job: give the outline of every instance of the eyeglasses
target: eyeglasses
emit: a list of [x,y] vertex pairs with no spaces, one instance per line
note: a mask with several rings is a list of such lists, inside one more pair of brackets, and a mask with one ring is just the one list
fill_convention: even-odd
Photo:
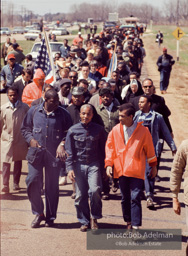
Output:
[[76,78],[76,76],[69,76],[69,78]]
[[143,86],[143,88],[152,88],[152,85],[148,86]]

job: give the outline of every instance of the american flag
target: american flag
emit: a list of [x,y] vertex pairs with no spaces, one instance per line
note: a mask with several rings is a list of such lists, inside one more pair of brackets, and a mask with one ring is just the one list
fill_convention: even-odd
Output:
[[47,49],[45,38],[42,41],[42,43],[38,53],[34,68],[34,74],[36,70],[36,69],[41,68],[45,74],[46,75],[45,82],[46,83],[50,84],[51,83],[54,81],[54,78],[50,61],[49,55]]

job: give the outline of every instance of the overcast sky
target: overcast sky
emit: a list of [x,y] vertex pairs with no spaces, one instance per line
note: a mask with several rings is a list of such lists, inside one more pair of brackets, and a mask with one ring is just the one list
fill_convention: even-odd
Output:
[[[64,13],[71,12],[71,6],[76,3],[77,4],[85,2],[90,3],[101,3],[101,0],[51,0],[1,0],[1,5],[6,5],[7,2],[10,2],[14,3],[14,6],[17,7],[17,10],[21,10],[21,6],[25,7],[28,10],[30,10],[37,14],[43,15],[44,14],[49,12],[54,13],[60,12]],[[164,0],[150,1],[152,0],[111,0],[111,1],[115,2],[114,1],[118,4],[127,2],[136,3],[140,3],[138,4],[145,3],[149,3],[160,8],[161,9],[162,8],[164,4]],[[110,0],[108,0],[109,3]]]

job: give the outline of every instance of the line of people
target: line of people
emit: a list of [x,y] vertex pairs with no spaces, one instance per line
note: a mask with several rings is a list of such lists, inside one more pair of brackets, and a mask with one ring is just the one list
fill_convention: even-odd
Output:
[[[102,32],[93,40],[87,39],[85,50],[87,54],[82,50],[83,40],[77,40],[73,49],[68,50],[68,45],[64,44],[64,50],[67,50],[67,55],[62,57],[58,53],[53,63],[57,66],[57,81],[52,85],[45,84],[45,74],[40,68],[36,70],[33,78],[28,69],[21,69],[21,76],[16,82],[13,76],[9,86],[6,82],[9,102],[1,108],[1,137],[4,144],[3,173],[3,192],[9,193],[10,162],[15,161],[13,190],[20,190],[19,181],[21,173],[21,165],[15,164],[27,158],[29,171],[26,181],[28,195],[35,218],[31,224],[32,228],[40,227],[40,222],[45,221],[45,226],[53,226],[56,219],[59,195],[59,176],[67,176],[73,181],[73,195],[78,219],[81,224],[81,231],[86,231],[90,227],[94,230],[98,229],[97,219],[102,218],[102,199],[109,199],[110,181],[116,188],[118,179],[122,199],[121,203],[124,220],[127,224],[128,229],[133,228],[137,229],[142,223],[141,196],[145,185],[147,204],[148,209],[154,207],[153,199],[155,178],[159,165],[162,148],[162,140],[166,141],[174,154],[176,150],[171,126],[169,120],[170,111],[165,103],[164,98],[155,94],[155,88],[151,79],[147,78],[141,84],[139,80],[142,65],[141,51],[137,47],[137,43],[143,45],[142,40],[130,31],[115,30]],[[111,73],[111,77],[107,77],[107,67],[114,50],[117,50],[118,58],[117,69]],[[8,65],[15,68],[15,57],[12,53],[8,58]],[[45,189],[45,215],[42,195],[43,185]],[[29,147],[28,151],[23,151],[19,145],[23,140],[25,148]],[[43,167],[45,171],[45,184],[43,184]],[[5,81],[9,80],[7,76],[1,74]],[[15,156],[20,150],[24,155]],[[16,139],[15,134],[19,135],[22,139]],[[81,63],[76,62],[81,58]],[[24,110],[24,115],[19,114]],[[12,123],[6,123],[11,119]],[[17,116],[21,117],[19,122]]]

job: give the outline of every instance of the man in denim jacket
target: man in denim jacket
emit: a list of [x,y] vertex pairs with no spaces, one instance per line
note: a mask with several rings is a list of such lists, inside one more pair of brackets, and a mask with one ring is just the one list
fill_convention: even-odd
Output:
[[17,63],[15,63],[15,55],[13,54],[9,54],[7,58],[7,60],[8,64],[3,67],[1,71],[0,78],[1,76],[1,84],[3,88],[3,89],[0,90],[0,93],[6,93],[7,88],[11,86],[16,78],[21,75],[24,68],[23,66]]
[[[91,122],[93,115],[93,109],[91,105],[87,104],[81,106],[80,115],[81,122],[71,127],[68,131],[65,144],[65,148],[67,153],[66,166],[67,172],[68,170],[68,175],[71,180],[76,182],[76,192],[75,205],[77,212],[77,217],[82,226],[80,230],[83,232],[89,228],[90,220],[90,214],[91,216],[91,229],[98,229],[97,220],[98,219],[102,218],[101,186],[101,172],[104,168],[105,146],[106,136],[103,127],[95,123]],[[88,202],[88,193],[90,200],[90,209]]]
[[[66,110],[59,106],[59,100],[57,92],[53,89],[49,89],[45,94],[45,101],[40,105],[34,106],[30,108],[23,122],[21,130],[22,130],[22,134],[30,147],[27,156],[29,173],[26,179],[28,197],[31,203],[32,212],[36,216],[31,225],[32,228],[36,228],[40,226],[40,221],[46,220],[46,226],[52,226],[56,217],[59,195],[59,171],[62,166],[60,162],[65,160],[65,156],[64,143],[67,131],[73,123],[69,114]],[[46,210],[46,219],[44,216],[44,205],[41,197],[41,193],[43,172],[43,168],[45,168],[45,188]]]
[[[172,138],[169,130],[162,116],[158,113],[152,110],[151,106],[152,104],[152,99],[150,96],[146,95],[142,95],[139,100],[139,108],[140,110],[135,113],[134,121],[135,120],[139,122],[143,121],[143,125],[147,127],[150,131],[150,133],[151,133],[157,159],[159,161],[159,157],[161,153],[162,147],[160,140],[161,138],[165,140],[171,150],[173,155],[176,153],[176,146]],[[151,178],[149,175],[150,171],[150,168],[148,164],[146,164],[145,183],[145,188],[147,200],[147,206],[148,208],[152,208],[154,207],[153,198],[154,188],[155,178]],[[159,162],[158,164],[159,167]]]

